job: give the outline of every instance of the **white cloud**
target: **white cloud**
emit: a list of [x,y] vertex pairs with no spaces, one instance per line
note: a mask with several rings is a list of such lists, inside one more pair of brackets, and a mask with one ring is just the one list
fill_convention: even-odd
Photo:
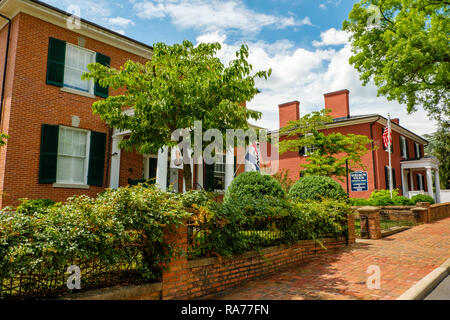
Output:
[[326,10],[327,9],[326,5],[322,3],[322,4],[319,5],[319,8],[323,10]]
[[175,26],[185,29],[191,28],[208,32],[219,31],[224,31],[230,29],[236,29],[246,33],[256,33],[265,27],[271,27],[276,29],[280,29],[305,25],[312,25],[310,19],[306,17],[300,20],[293,16],[279,16],[255,12],[247,7],[241,0],[229,0],[223,1],[215,0],[211,1],[201,0],[171,0],[167,1],[159,0],[151,0],[153,1],[135,2],[133,6],[137,13],[138,17],[146,19],[165,18],[169,18]]
[[345,31],[341,30],[336,30],[334,27],[320,33],[321,41],[313,41],[313,45],[317,47],[323,46],[338,45],[347,44],[349,41],[349,33]]
[[135,24],[132,20],[118,16],[118,17],[108,19],[109,24],[114,25],[112,26],[123,27],[134,26]]
[[[362,86],[357,71],[347,62],[351,54],[349,43],[340,49],[324,49],[320,47],[310,50],[297,47],[293,42],[286,40],[282,40],[270,43],[262,41],[248,42],[250,52],[249,59],[254,71],[272,69],[272,76],[267,80],[257,80],[257,87],[262,91],[252,101],[248,103],[248,107],[263,112],[263,117],[257,124],[270,129],[278,129],[278,104],[294,100],[300,100],[300,113],[303,115],[314,110],[321,110],[324,104],[323,93],[344,89],[350,89],[350,109],[352,115],[369,114],[376,113],[386,117],[389,112],[392,118],[400,117],[400,124],[419,134],[429,133],[435,131],[436,123],[427,119],[426,113],[422,110],[408,116],[405,105],[387,101],[384,97],[376,97],[377,91],[375,85]],[[238,50],[240,43],[227,43],[227,38],[224,33],[212,32],[197,36],[197,42],[220,42],[223,46],[218,55],[225,64],[235,57],[234,53]]]

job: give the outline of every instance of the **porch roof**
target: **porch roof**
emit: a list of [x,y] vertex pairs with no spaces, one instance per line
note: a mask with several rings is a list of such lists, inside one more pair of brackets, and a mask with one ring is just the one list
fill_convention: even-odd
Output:
[[405,160],[400,162],[402,171],[404,169],[416,169],[431,168],[437,170],[439,169],[439,160],[434,157],[426,156],[424,157],[419,159],[409,160]]

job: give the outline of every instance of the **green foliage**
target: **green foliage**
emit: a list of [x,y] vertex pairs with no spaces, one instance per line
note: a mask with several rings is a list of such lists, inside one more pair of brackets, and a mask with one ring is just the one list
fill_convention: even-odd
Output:
[[347,195],[342,186],[330,177],[322,176],[305,176],[297,181],[291,188],[289,192],[289,197],[293,199],[302,200],[317,200],[319,201],[326,198],[340,200],[346,199]]
[[333,119],[329,114],[330,110],[321,110],[321,111],[309,113],[295,121],[290,121],[286,127],[280,129],[280,135],[286,135],[286,139],[280,141],[279,146],[280,154],[290,151],[297,151],[301,148],[314,146],[313,151],[308,153],[306,158],[307,164],[302,164],[304,175],[315,175],[334,176],[341,179],[347,175],[347,163],[350,168],[366,168],[360,158],[367,153],[367,146],[372,142],[367,136],[351,134],[345,135],[338,132],[324,132],[327,128],[326,124],[331,123]]
[[213,199],[213,193],[207,192],[203,190],[191,190],[184,193],[181,193],[177,194],[185,208],[192,208],[194,205],[199,206],[203,206],[207,204],[207,202]]
[[370,206],[371,204],[371,203],[368,199],[360,198],[350,198],[350,204],[353,206]]
[[55,205],[55,201],[54,201],[50,199],[31,199],[22,198],[24,199],[19,199],[20,203],[18,207],[17,205],[16,211],[17,213],[24,214],[32,215],[36,213],[43,213],[47,211],[51,206]]
[[346,218],[351,209],[349,205],[344,202],[332,200],[325,200],[321,202],[298,202],[270,196],[253,197],[247,196],[234,197],[223,203],[210,202],[207,206],[198,209],[193,215],[196,226],[194,237],[198,243],[194,243],[190,252],[191,257],[196,257],[204,255],[213,255],[226,256],[242,253],[251,250],[257,250],[263,247],[287,243],[292,243],[302,239],[318,239],[326,237],[338,237],[346,235]]
[[398,196],[393,197],[393,204],[396,206],[405,206],[414,205],[414,203],[408,198],[404,196],[396,195]]
[[[349,15],[349,19],[343,23],[343,29],[351,33],[351,41],[353,56],[349,59],[359,73],[364,85],[373,80],[378,89],[378,95],[386,96],[388,100],[396,100],[402,104],[406,104],[408,113],[416,111],[420,105],[434,118],[449,119],[450,115],[449,100],[450,48],[448,44],[449,26],[449,1],[421,0],[362,0],[355,4]],[[368,22],[378,15],[379,19],[379,24],[373,27],[368,27]],[[369,11],[369,6],[375,9]]]
[[411,198],[411,202],[412,200],[413,204],[415,204],[419,202],[428,202],[432,204],[434,204],[435,203],[434,198],[428,195],[421,194],[417,194]]
[[[394,205],[393,199],[391,199],[391,197],[390,190],[376,190],[371,193],[369,200],[373,206],[387,206]],[[392,192],[392,197],[394,198],[398,196],[398,189],[393,189]]]
[[285,192],[280,184],[277,180],[272,177],[268,175],[264,175],[259,172],[245,172],[241,174],[234,178],[232,182],[226,191],[225,195],[224,200],[227,201],[231,198],[236,197],[246,196],[253,197],[260,197],[266,195],[281,198],[285,196]]
[[9,135],[2,133],[0,133],[0,147],[6,145],[6,139],[10,138],[9,137]]
[[398,195],[398,190],[394,189],[392,194],[393,196],[391,200],[390,190],[376,190],[371,193],[369,199],[351,198],[350,202],[352,206],[405,206],[414,205],[413,201],[412,201],[406,197]]
[[280,183],[284,191],[288,194],[289,190],[295,182],[295,181],[290,178],[289,175],[289,170],[287,169],[283,169],[282,171],[278,172],[271,176],[275,179]]
[[431,134],[425,134],[424,137],[429,140],[429,144],[425,148],[425,153],[428,155],[435,156],[439,161],[439,169],[440,185],[442,189],[450,189],[450,125],[450,121],[444,122],[438,122],[438,129],[435,133]]
[[85,262],[93,262],[104,267],[112,266],[119,262],[136,263],[135,269],[143,279],[155,279],[161,275],[161,270],[174,254],[173,247],[162,239],[165,226],[181,224],[188,214],[174,195],[160,191],[155,186],[137,186],[105,191],[95,199],[84,196],[70,198],[65,204],[50,207],[45,211],[35,211],[32,216],[25,210],[11,214],[4,211],[0,213],[0,279],[13,277],[21,273],[35,273],[51,275],[64,272],[69,265]]

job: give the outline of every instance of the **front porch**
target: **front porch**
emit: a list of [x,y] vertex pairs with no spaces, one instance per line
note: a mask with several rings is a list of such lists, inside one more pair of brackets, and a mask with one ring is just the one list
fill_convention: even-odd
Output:
[[[177,165],[176,161],[171,160],[176,158],[174,153],[167,147],[162,148],[157,154],[145,154],[129,153],[124,151],[119,148],[119,143],[130,134],[127,131],[119,132],[115,130],[112,139],[109,187],[114,189],[129,184],[136,184],[147,180],[154,181],[158,187],[165,191],[170,189],[174,192],[186,192],[186,187],[182,169],[183,165]],[[203,189],[220,193],[224,193],[236,175],[248,171],[254,171],[255,167],[245,158],[245,163],[241,164],[236,162],[236,150],[229,150],[223,154],[223,162],[210,165],[203,162],[195,165],[193,159],[191,159],[193,189]]]
[[[401,166],[402,190],[404,195],[410,198],[417,194],[427,194],[434,198],[436,203],[440,203],[440,193],[439,166],[439,161],[433,157],[425,157],[415,160],[406,160],[400,162]],[[433,174],[434,176],[434,186],[437,192],[434,192],[433,183]]]

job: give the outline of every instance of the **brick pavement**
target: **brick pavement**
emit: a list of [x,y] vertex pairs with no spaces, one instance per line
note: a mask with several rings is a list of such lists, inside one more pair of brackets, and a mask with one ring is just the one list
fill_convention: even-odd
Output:
[[[366,300],[381,299],[395,299],[430,272],[450,257],[450,217],[440,221],[429,224],[420,225],[406,231],[378,240],[359,240],[352,246],[317,257],[290,269],[281,271],[277,274],[273,274],[248,281],[241,285],[213,296],[205,297],[209,299],[247,299],[251,300],[270,299],[295,300],[314,299],[362,299]],[[370,265],[379,265],[381,272],[381,289],[368,289],[366,283],[369,274],[365,272]]]

